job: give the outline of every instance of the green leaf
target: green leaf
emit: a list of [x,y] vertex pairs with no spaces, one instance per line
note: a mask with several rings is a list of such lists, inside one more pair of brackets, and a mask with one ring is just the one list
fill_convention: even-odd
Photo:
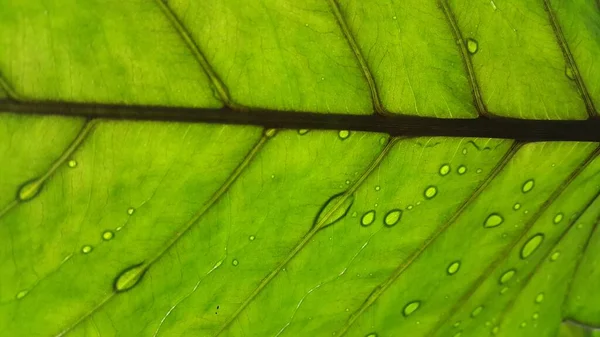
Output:
[[600,100],[600,70],[594,57],[600,53],[600,7],[594,0],[394,1],[382,3],[349,0],[263,1],[72,1],[0,1],[0,238],[0,328],[8,336],[481,336],[581,336],[595,334],[582,325],[600,326],[597,260],[600,235],[600,152],[597,111]]

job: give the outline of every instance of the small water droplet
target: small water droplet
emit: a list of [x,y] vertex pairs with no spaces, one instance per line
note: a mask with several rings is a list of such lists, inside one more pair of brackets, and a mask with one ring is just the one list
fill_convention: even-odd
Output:
[[269,128],[271,129],[265,129],[264,132],[264,136],[268,138],[272,138],[276,134],[277,130],[273,128]]
[[528,179],[522,186],[522,192],[525,193],[529,192],[530,191],[534,188],[535,183],[533,179]]
[[466,166],[462,165],[460,166],[459,166],[457,170],[458,174],[462,175],[466,173],[467,171],[467,170]]
[[535,301],[537,303],[539,303],[543,302],[544,298],[545,297],[543,292],[540,293],[536,296]]
[[479,306],[475,308],[471,313],[471,317],[475,318],[477,316],[483,311],[483,306]]
[[376,215],[376,214],[375,210],[371,210],[367,212],[361,217],[361,225],[365,226],[369,226],[370,225],[374,222]]
[[249,238],[250,241],[254,241],[255,240],[255,236],[254,235],[250,235]]
[[580,222],[577,226],[578,230],[579,229],[583,228],[583,224],[581,223]]
[[349,195],[349,196],[344,193],[340,193],[333,196],[328,200],[324,204],[315,220],[314,225],[322,228],[329,226],[340,220],[346,216],[354,201],[354,195]]
[[396,225],[401,218],[402,214],[402,210],[398,209],[393,209],[388,212],[384,218],[384,224],[387,226],[392,226]]
[[564,216],[564,214],[562,213],[558,213],[554,218],[553,220],[554,224],[558,224],[559,223],[563,220]]
[[377,337],[379,336],[375,333],[370,333],[365,336],[367,337]]
[[525,328],[527,325],[527,324],[524,320],[520,325],[521,328]]
[[351,181],[350,180],[346,180],[345,183],[346,185],[350,185]]
[[340,130],[338,134],[340,139],[344,140],[348,138],[350,135],[350,131],[346,130]]
[[127,210],[127,214],[131,215],[135,212],[135,208],[131,207]]
[[444,176],[450,173],[451,169],[450,165],[448,164],[444,164],[440,167],[439,172],[439,174],[442,176]]
[[408,210],[412,210],[413,209],[413,205],[408,205],[407,208]]
[[18,292],[16,296],[17,301],[18,300],[23,298],[28,294],[29,290],[23,290],[19,292]]
[[357,217],[358,214],[355,210],[351,215],[351,217],[355,217],[353,218]]
[[560,254],[561,253],[557,251],[553,253],[550,258],[551,261],[555,261],[559,258]]
[[380,138],[380,142],[379,140],[380,145],[384,145],[387,144],[388,140],[386,137],[384,137]]
[[575,75],[573,69],[573,68],[568,65],[566,65],[565,70],[565,75],[571,80],[575,80]]
[[463,148],[462,153],[464,155],[466,155],[468,152],[466,148]]
[[118,227],[114,230],[117,231],[117,232],[122,230],[123,227],[121,226]]
[[500,214],[496,213],[491,213],[487,218],[484,223],[484,227],[487,228],[491,228],[496,227],[503,223],[504,219],[503,218]]
[[458,321],[454,323],[453,326],[455,327],[459,327],[461,323],[461,321]]
[[466,43],[467,49],[470,54],[475,54],[478,50],[478,42],[475,40],[471,38],[467,38]]
[[500,290],[500,294],[505,294],[509,289],[508,287],[504,287]]
[[492,330],[491,333],[494,335],[498,334],[499,330],[499,326],[495,326]]
[[540,245],[544,239],[544,234],[538,233],[531,237],[524,245],[521,250],[521,258],[524,259],[528,257],[533,254]]
[[86,254],[90,253],[93,249],[94,248],[90,245],[86,245],[82,247],[82,250],[81,248],[82,253]]
[[379,185],[377,186],[375,186],[375,191],[379,191],[381,189]]
[[308,133],[310,131],[307,129],[299,129],[298,132],[299,135],[304,135]]
[[239,262],[237,259],[233,259],[232,261],[232,265],[234,266],[238,266]]
[[106,241],[108,241],[112,239],[114,237],[114,233],[112,231],[108,230],[106,230],[102,235],[102,239]]
[[515,210],[519,210],[521,208],[521,204],[520,203],[516,203],[513,205],[513,209]]
[[77,165],[77,161],[73,160],[69,160],[68,163],[68,167],[73,168],[75,168]]
[[410,315],[416,311],[420,306],[420,301],[414,301],[409,303],[404,307],[403,312],[403,313],[405,317]]
[[480,172],[481,174],[483,170],[480,168],[479,167],[476,171],[476,173],[480,174]]
[[430,186],[426,188],[424,192],[424,195],[426,199],[431,199],[437,195],[437,188],[434,186]]
[[505,284],[506,283],[515,275],[516,271],[515,269],[511,269],[502,274],[502,275],[499,280],[500,285],[501,284]]
[[461,337],[462,333],[461,331],[457,331],[459,332],[455,333],[453,337]]
[[533,314],[532,317],[533,320],[537,320],[539,317],[539,312],[538,314],[537,312]]
[[310,25],[307,23],[305,23],[305,27],[308,27]]
[[143,276],[147,270],[147,266],[142,263],[140,263],[129,267],[123,270],[117,277],[114,282],[113,287],[116,292],[123,292],[129,290],[139,283]]
[[395,16],[393,16],[393,20],[396,20],[398,18]]
[[26,201],[30,200],[39,194],[43,185],[43,181],[42,181],[38,179],[34,179],[22,185],[22,187],[20,188],[17,196],[20,201]]
[[460,261],[453,261],[447,268],[447,272],[449,275],[453,275],[457,272],[459,271],[460,267]]

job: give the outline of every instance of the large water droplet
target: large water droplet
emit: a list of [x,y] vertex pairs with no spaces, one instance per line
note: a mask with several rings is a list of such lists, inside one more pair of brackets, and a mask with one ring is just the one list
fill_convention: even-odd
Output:
[[402,215],[402,210],[397,209],[393,209],[387,213],[384,219],[384,224],[387,226],[393,226],[398,223]]
[[575,76],[574,73],[573,68],[568,65],[566,65],[565,70],[565,75],[571,80],[575,80]]
[[340,193],[333,196],[324,204],[315,220],[314,225],[322,228],[329,226],[340,220],[346,216],[354,201],[354,195],[348,195],[344,193]]
[[499,280],[500,285],[501,284],[505,284],[506,283],[515,275],[516,271],[515,269],[511,269],[502,274],[502,275]]
[[484,223],[484,227],[487,228],[491,228],[496,227],[503,223],[504,219],[503,218],[500,214],[496,213],[491,213],[487,218]]
[[113,285],[116,292],[123,292],[129,290],[139,283],[143,276],[147,270],[147,266],[141,263],[129,267],[122,271],[119,275],[115,280]]
[[557,251],[553,253],[550,258],[551,261],[555,261],[559,258],[560,254],[561,253]]
[[535,183],[533,179],[528,179],[522,186],[522,192],[525,193],[529,192],[530,191],[534,188]]
[[544,234],[538,233],[530,238],[524,245],[521,250],[521,258],[524,259],[532,255],[542,242],[544,238]]
[[77,165],[77,161],[73,160],[69,160],[68,163],[68,167],[73,168],[75,168]]
[[539,303],[543,302],[544,298],[545,297],[543,292],[540,293],[536,296],[535,301],[537,303]]
[[462,175],[466,173],[467,171],[467,170],[466,166],[462,165],[460,166],[459,166],[457,170],[458,174]]
[[37,195],[38,195],[41,190],[43,183],[44,182],[38,179],[34,179],[26,183],[20,188],[17,196],[20,201],[26,201],[30,200],[36,196]]
[[82,253],[86,254],[90,253],[93,249],[94,248],[90,245],[86,245],[82,247],[82,250],[81,248]]
[[107,241],[111,240],[114,236],[114,233],[112,231],[108,230],[107,229],[104,233],[103,231],[102,238],[103,240]]
[[424,192],[424,195],[426,199],[431,199],[437,195],[437,188],[434,186],[430,186],[426,188]]
[[467,38],[466,43],[467,49],[470,54],[475,54],[478,50],[478,42],[475,40],[471,38]]
[[564,214],[562,213],[558,213],[554,218],[553,220],[554,224],[558,224],[559,223],[563,220],[564,216]]
[[361,225],[365,226],[369,226],[370,225],[374,222],[376,215],[376,214],[375,210],[373,210],[366,212],[361,218]]
[[340,138],[340,139],[344,140],[348,138],[350,135],[350,131],[346,130],[340,130],[338,134]]
[[404,316],[408,316],[415,312],[420,306],[420,301],[414,301],[409,303],[404,307],[403,312]]
[[447,269],[447,273],[450,275],[452,275],[459,271],[460,267],[460,261],[454,261],[449,265]]
[[451,169],[450,165],[448,164],[444,164],[440,167],[439,172],[439,174],[442,176],[444,176],[450,173]]
[[478,306],[478,307],[474,309],[471,313],[471,317],[473,317],[473,318],[479,315],[483,310],[483,306]]

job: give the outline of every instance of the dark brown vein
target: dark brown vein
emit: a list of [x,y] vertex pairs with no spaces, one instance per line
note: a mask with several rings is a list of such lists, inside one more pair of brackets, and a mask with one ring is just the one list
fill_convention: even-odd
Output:
[[436,325],[429,331],[428,335],[435,335],[442,326],[452,317],[454,313],[458,312],[471,297],[475,292],[500,264],[528,233],[538,219],[546,210],[564,191],[571,183],[600,153],[600,147],[598,147],[556,188],[545,202],[540,206],[536,212],[525,225],[519,236],[499,254],[497,259],[491,262],[485,270],[451,309],[442,314]]
[[163,13],[168,19],[179,35],[192,53],[194,57],[200,65],[205,74],[207,75],[224,105],[235,110],[244,110],[244,107],[238,105],[231,100],[227,88],[216,73],[197,44],[192,38],[190,33],[165,0],[155,0],[155,1]]
[[[200,219],[228,190],[264,146],[274,135],[275,130],[265,130],[262,137],[258,141],[252,148],[237,167],[232,172],[227,179],[221,186],[191,219],[165,244],[163,248],[150,258],[142,263],[142,268],[139,269],[139,274],[145,274],[152,265],[165,255],[185,234],[189,232]],[[56,335],[56,337],[62,336],[71,331],[89,318],[107,303],[111,301],[119,292],[113,291],[103,299],[94,307],[69,326]]]
[[386,116],[368,115],[324,114],[320,113],[250,109],[242,113],[226,108],[219,109],[130,105],[120,105],[85,103],[47,102],[16,102],[0,100],[0,113],[13,112],[13,113],[73,116],[81,116],[89,118],[194,122],[227,124],[256,125],[271,128],[293,129],[304,128],[308,129],[349,130],[387,133],[393,136],[429,136],[474,137],[513,139],[521,141],[600,141],[600,119],[576,120],[533,120],[510,118],[447,119],[393,115]]
[[576,83],[580,93],[585,103],[587,112],[590,118],[595,118],[597,113],[592,100],[581,76],[575,61],[557,18],[548,0],[543,0],[545,10],[548,14],[549,20],[552,26],[554,34],[566,61],[568,67],[570,67],[573,73],[573,77]]
[[380,100],[376,84],[369,67],[361,52],[361,51],[354,38],[347,24],[336,0],[328,0],[328,2],[337,22],[354,54],[362,70],[364,76],[368,84],[371,94],[372,103],[376,113],[382,115],[386,115],[388,114],[384,108]]
[[403,273],[407,268],[411,266],[432,243],[453,224],[474,200],[476,200],[481,193],[489,184],[502,170],[507,164],[522,145],[522,143],[514,142],[511,147],[504,155],[489,174],[469,197],[459,207],[456,212],[431,235],[424,241],[422,245],[400,264],[384,282],[377,286],[364,302],[349,318],[345,325],[342,327],[337,335],[342,336],[346,334],[357,319],[374,303],[382,296],[385,292]]
[[348,198],[352,196],[367,178],[379,165],[399,139],[400,138],[392,138],[381,152],[371,163],[356,182],[347,190],[343,193],[336,203],[332,206],[330,210],[321,217],[319,222],[317,222],[279,264],[270,272],[227,320],[222,326],[215,336],[218,336],[226,330],[244,310],[256,297],[280,272],[313,238],[320,230],[328,225],[329,219],[339,207],[343,205]]
[[439,3],[452,30],[454,37],[459,48],[460,53],[467,75],[476,108],[480,116],[487,117],[493,116],[488,112],[483,100],[482,95],[478,84],[473,66],[471,61],[471,57],[467,49],[466,44],[459,27],[456,19],[447,1],[448,0],[439,0]]

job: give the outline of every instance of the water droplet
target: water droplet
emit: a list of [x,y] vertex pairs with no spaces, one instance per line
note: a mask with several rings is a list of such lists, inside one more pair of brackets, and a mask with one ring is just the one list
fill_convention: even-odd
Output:
[[402,214],[402,210],[398,209],[393,209],[387,213],[384,219],[384,224],[387,226],[392,226],[396,225],[401,218]]
[[577,226],[578,230],[579,229],[583,228],[583,224],[581,223],[580,222]]
[[110,240],[114,237],[114,233],[112,231],[108,230],[102,234],[102,239],[106,241]]
[[414,301],[409,303],[404,307],[403,312],[403,313],[405,317],[410,315],[416,311],[420,306],[420,301]]
[[453,261],[447,268],[447,273],[450,275],[452,275],[459,271],[460,265],[460,261]]
[[370,333],[365,336],[367,337],[377,337],[379,336],[375,333]]
[[314,225],[322,228],[329,226],[340,220],[346,216],[354,201],[354,195],[349,195],[349,196],[344,193],[340,193],[333,196],[324,204],[315,220]]
[[505,294],[509,289],[508,287],[504,287],[500,290],[500,294]]
[[491,213],[487,218],[484,223],[484,227],[487,228],[491,228],[496,227],[503,223],[504,219],[503,218],[500,214],[496,213]]
[[254,241],[255,240],[255,236],[254,235],[250,235],[249,238],[250,241]]
[[430,186],[426,188],[424,192],[424,195],[426,199],[431,199],[436,196],[437,192],[437,188],[434,186]]
[[23,298],[28,294],[29,290],[23,290],[19,292],[18,292],[16,296],[17,301],[18,300]]
[[233,259],[232,261],[232,265],[234,266],[238,266],[239,262],[237,259]]
[[17,196],[20,201],[26,201],[30,200],[36,196],[41,190],[43,183],[43,181],[38,179],[34,179],[26,183],[20,188]]
[[559,258],[560,254],[561,253],[557,251],[553,253],[550,258],[551,261],[555,261]]
[[371,225],[374,221],[376,216],[376,214],[375,210],[373,210],[366,212],[361,218],[361,223],[363,226],[367,226]]
[[521,204],[520,203],[516,203],[513,205],[513,209],[515,210],[519,210],[521,208]]
[[347,180],[345,181],[346,185],[350,185],[351,181],[349,180]]
[[511,269],[507,271],[500,277],[499,282],[500,284],[504,284],[506,283],[515,275],[516,271],[515,269]]
[[354,211],[351,216],[351,217],[355,217],[353,218],[357,217],[357,213],[358,212]]
[[393,20],[396,20],[398,18],[395,16],[393,16]]
[[81,248],[82,253],[86,254],[90,253],[93,249],[94,248],[90,245],[86,245],[82,247],[82,250]]
[[466,148],[463,148],[462,153],[464,155],[468,154],[466,153],[468,152]]
[[413,209],[413,205],[408,205],[407,208],[408,210],[412,210]]
[[121,226],[118,227],[114,230],[117,231],[117,232],[121,230],[122,230],[123,227]]
[[123,270],[115,280],[113,285],[115,292],[123,292],[129,290],[139,283],[143,276],[147,270],[147,266],[142,263],[140,263],[129,267]]
[[475,54],[478,50],[478,42],[475,40],[471,38],[467,38],[466,43],[467,49],[470,54]]
[[539,317],[539,312],[538,314],[537,312],[533,314],[532,317],[533,320],[537,320]]
[[478,307],[474,309],[471,313],[471,317],[473,317],[473,318],[479,315],[483,310],[483,306],[478,306]]
[[455,327],[459,327],[461,323],[461,321],[458,321],[454,323],[453,326]]
[[466,173],[467,171],[467,170],[466,166],[462,165],[460,166],[459,166],[457,170],[458,174],[462,175]]
[[136,210],[132,207],[131,207],[127,210],[127,214],[132,215],[135,211]]
[[520,325],[521,328],[525,328],[527,325],[527,324],[524,320]]
[[73,168],[75,168],[77,165],[77,161],[73,160],[69,160],[68,163],[68,167]]
[[499,331],[499,326],[495,326],[492,330],[493,331],[491,331],[493,335],[496,335]]
[[448,164],[444,164],[440,167],[439,172],[439,174],[442,176],[444,176],[450,173],[451,169],[450,165]]
[[463,334],[462,333],[461,331],[457,331],[459,332],[455,333],[453,337],[459,337]]
[[277,130],[272,128],[268,129],[265,129],[264,132],[264,136],[268,138],[271,138],[276,134]]
[[530,191],[534,188],[535,183],[533,179],[528,179],[522,186],[522,192],[525,193],[529,192]]
[[348,138],[350,135],[350,131],[346,130],[340,130],[338,134],[340,138],[341,139],[343,140]]
[[544,293],[542,293],[544,292],[540,293],[536,296],[535,301],[536,303],[540,303],[543,302],[544,298]]
[[571,80],[575,80],[575,76],[574,73],[573,68],[568,65],[566,65],[565,70],[565,75]]
[[524,245],[521,250],[521,258],[524,259],[532,255],[542,242],[544,238],[544,234],[538,233],[530,238]]
[[377,186],[375,186],[375,191],[379,191],[381,189],[379,185]]
[[559,223],[563,220],[564,216],[564,214],[562,213],[558,213],[554,218],[553,220],[554,224],[558,224]]
[[304,135],[308,133],[310,131],[307,129],[299,129],[298,132],[299,135]]
[[480,168],[479,167],[476,171],[476,173],[480,174],[480,172],[481,174],[483,170]]

